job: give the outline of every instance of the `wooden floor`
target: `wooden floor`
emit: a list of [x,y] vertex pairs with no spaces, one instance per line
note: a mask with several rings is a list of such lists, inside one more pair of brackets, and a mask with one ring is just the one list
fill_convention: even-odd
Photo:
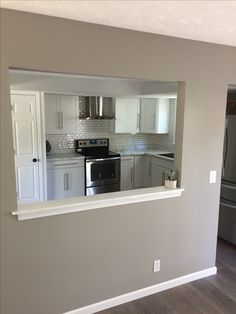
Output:
[[217,262],[216,264],[218,271],[217,275],[212,276],[162,292],[131,302],[104,311],[98,312],[101,314],[160,314],[164,313],[175,314],[197,314],[201,313],[210,314],[236,314],[236,247],[224,241],[219,239],[217,253]]

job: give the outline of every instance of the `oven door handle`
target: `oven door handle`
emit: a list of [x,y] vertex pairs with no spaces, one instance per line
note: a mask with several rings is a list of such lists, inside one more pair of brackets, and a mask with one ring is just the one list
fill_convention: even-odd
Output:
[[87,159],[86,162],[97,162],[98,160],[98,162],[102,161],[100,162],[104,161],[115,160],[120,160],[120,157],[114,157],[110,158],[105,158],[91,159]]

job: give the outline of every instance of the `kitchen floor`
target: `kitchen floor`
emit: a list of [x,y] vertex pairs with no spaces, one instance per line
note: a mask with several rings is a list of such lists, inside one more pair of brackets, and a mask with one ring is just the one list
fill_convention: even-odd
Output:
[[224,240],[218,239],[217,258],[216,265],[218,269],[218,274],[202,279],[156,294],[107,310],[99,312],[101,314],[159,314],[165,313],[174,314],[198,314],[202,313],[209,314],[231,314],[236,313],[236,246],[230,244]]

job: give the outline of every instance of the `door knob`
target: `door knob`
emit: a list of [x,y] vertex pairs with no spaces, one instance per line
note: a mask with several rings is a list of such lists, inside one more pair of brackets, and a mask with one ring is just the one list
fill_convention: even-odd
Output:
[[36,158],[33,158],[32,161],[34,162],[38,162],[40,160]]

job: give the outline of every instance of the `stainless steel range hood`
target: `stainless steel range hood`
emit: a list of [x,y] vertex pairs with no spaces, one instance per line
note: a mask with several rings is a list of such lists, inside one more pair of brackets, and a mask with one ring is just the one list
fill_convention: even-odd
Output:
[[86,99],[86,109],[85,107],[86,115],[86,119],[103,119],[103,97],[95,96],[87,96]]
[[80,110],[79,119],[94,120],[110,119],[114,119],[114,98],[110,97],[94,96],[80,96]]

